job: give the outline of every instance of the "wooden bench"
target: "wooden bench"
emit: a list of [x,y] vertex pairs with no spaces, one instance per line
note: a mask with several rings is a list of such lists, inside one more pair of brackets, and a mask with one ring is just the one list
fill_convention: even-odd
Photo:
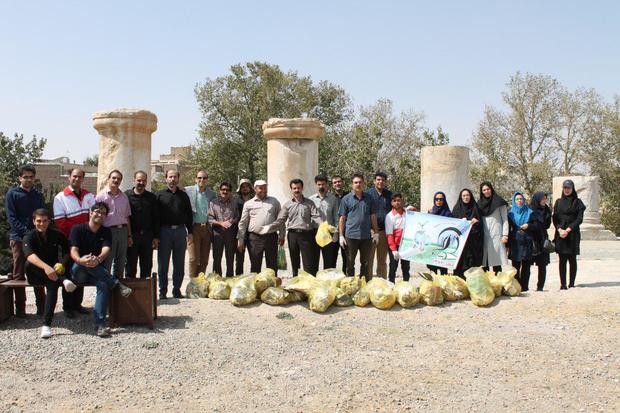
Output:
[[[157,317],[157,276],[154,272],[151,277],[145,278],[125,278],[121,281],[133,290],[132,294],[126,298],[122,297],[118,289],[114,289],[110,295],[109,306],[109,323],[111,327],[123,326],[130,324],[140,324],[147,325],[150,329],[154,329],[154,321]],[[0,322],[5,320],[14,315],[14,311],[13,288],[21,288],[34,287],[25,280],[6,279],[0,281]],[[81,287],[94,287],[94,284],[75,284]]]

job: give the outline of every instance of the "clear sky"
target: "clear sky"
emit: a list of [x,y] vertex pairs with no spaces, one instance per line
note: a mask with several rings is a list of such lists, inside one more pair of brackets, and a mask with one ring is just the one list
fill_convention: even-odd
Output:
[[284,70],[295,70],[316,80],[328,80],[344,87],[358,105],[368,105],[383,97],[393,100],[398,111],[411,108],[426,113],[428,127],[440,125],[450,134],[452,143],[467,143],[480,119],[485,105],[499,105],[506,82],[517,70],[552,75],[569,88],[593,87],[608,100],[620,92],[620,2],[616,1],[374,1],[199,1],[0,1],[1,36],[0,45],[0,131],[11,135],[16,132],[49,138],[44,157],[68,156],[78,162],[98,150],[98,134],[92,127],[92,112],[120,107],[137,107],[151,110],[159,117],[158,130],[153,136],[153,159],[168,151],[168,147],[193,143],[200,118],[193,92],[196,83],[225,74],[232,64],[258,60],[278,65]]

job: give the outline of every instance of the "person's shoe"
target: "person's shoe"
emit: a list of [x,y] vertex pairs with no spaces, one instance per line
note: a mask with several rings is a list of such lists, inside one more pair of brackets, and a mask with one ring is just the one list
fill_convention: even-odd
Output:
[[44,326],[41,328],[41,332],[40,337],[44,339],[47,339],[51,337],[52,335],[52,331],[50,326]]
[[567,290],[567,287],[566,286],[562,286],[561,285],[560,290]]
[[173,297],[176,298],[181,299],[179,298],[184,298],[184,295],[180,292],[182,291],[173,291]]
[[166,300],[168,298],[166,294],[162,293],[160,293],[159,296],[159,300]]
[[569,284],[568,288],[575,288],[575,285],[573,284]]
[[133,290],[127,286],[121,283],[119,283],[119,290],[122,297],[126,298],[130,295],[131,295]]
[[75,312],[72,310],[64,310],[64,314],[66,318],[70,319],[74,319],[76,316]]
[[71,280],[67,279],[66,278],[63,282],[64,289],[68,292],[70,292],[70,293],[75,291],[77,287]]
[[543,290],[543,288],[537,288],[536,291],[538,292],[542,292]]
[[26,316],[26,314],[25,309],[16,309],[15,314],[16,317],[21,318],[25,318]]
[[111,334],[111,329],[108,327],[102,326],[98,326],[100,327],[97,327],[96,333],[98,337],[109,337]]
[[75,311],[80,314],[86,315],[90,314],[90,311],[84,307],[82,306],[81,306]]

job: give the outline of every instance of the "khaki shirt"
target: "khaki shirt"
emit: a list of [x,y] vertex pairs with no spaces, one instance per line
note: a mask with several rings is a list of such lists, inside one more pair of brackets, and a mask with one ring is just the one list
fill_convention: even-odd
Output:
[[[239,228],[237,236],[237,240],[244,240],[247,232],[259,234],[263,226],[269,225],[275,222],[281,209],[280,203],[276,198],[268,196],[262,200],[256,196],[245,202],[239,222]],[[284,231],[278,227],[270,227],[267,233],[271,233],[280,230],[280,238],[284,238]]]
[[226,221],[230,220],[232,224],[236,224],[239,219],[238,203],[231,197],[226,203],[222,198],[218,197],[211,201],[209,205],[208,220],[210,224],[214,221]]
[[317,227],[322,221],[318,210],[313,201],[304,197],[301,202],[296,201],[294,198],[286,202],[282,208],[276,221],[270,227],[280,226],[286,224],[286,229],[306,230],[310,230]]

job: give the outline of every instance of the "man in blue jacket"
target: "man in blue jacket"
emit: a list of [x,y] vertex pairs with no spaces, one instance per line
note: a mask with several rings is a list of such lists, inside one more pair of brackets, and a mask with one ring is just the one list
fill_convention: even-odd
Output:
[[[36,169],[30,165],[23,165],[18,170],[18,178],[20,185],[12,188],[7,193],[5,199],[5,208],[10,228],[10,244],[13,260],[13,270],[9,277],[16,279],[25,280],[25,275],[24,269],[26,258],[23,251],[23,238],[25,234],[34,228],[32,219],[34,211],[45,206],[42,194],[34,186],[34,181],[36,174]],[[24,288],[14,288],[15,304],[15,316],[20,317],[25,317],[26,295]],[[45,295],[43,287],[35,287],[35,292],[37,311],[37,315],[42,315],[44,311]]]

